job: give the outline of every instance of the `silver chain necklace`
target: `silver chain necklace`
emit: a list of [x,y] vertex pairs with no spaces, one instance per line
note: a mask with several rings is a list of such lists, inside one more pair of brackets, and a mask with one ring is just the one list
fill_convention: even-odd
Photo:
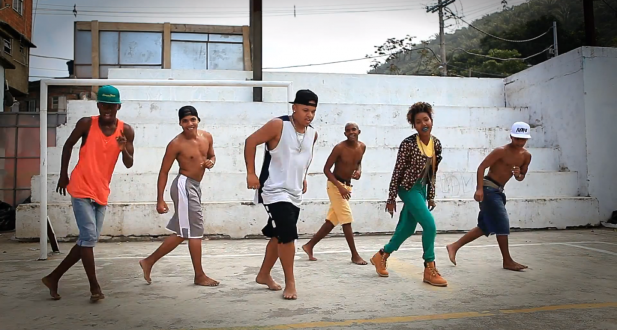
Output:
[[[301,133],[296,130],[296,128],[294,120],[292,116],[290,116],[291,121],[292,125],[294,128],[294,133],[295,131],[297,141],[299,145],[298,147],[298,151],[301,152],[302,150],[302,145],[306,135],[306,127],[305,129],[305,133]],[[302,135],[302,139],[300,141],[299,135]]]

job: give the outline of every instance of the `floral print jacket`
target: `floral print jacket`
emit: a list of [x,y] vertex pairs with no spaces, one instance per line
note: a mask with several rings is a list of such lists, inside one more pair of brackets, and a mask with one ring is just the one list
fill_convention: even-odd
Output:
[[[387,202],[389,204],[395,203],[399,187],[402,187],[408,190],[412,188],[414,184],[420,177],[428,158],[421,152],[416,139],[418,132],[402,140],[399,148],[396,161],[389,188],[389,194]],[[437,163],[436,170],[442,159],[442,146],[440,140],[433,135],[435,154]],[[435,196],[435,186],[429,183],[429,187],[427,197],[428,200],[433,200]]]

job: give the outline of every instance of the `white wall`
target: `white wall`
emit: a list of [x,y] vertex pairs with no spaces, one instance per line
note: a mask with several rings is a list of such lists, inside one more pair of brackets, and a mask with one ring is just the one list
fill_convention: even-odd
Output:
[[533,126],[538,125],[542,126],[546,143],[559,146],[561,150],[561,162],[560,167],[564,170],[576,171],[579,175],[579,193],[585,197],[588,193],[586,181],[587,174],[586,139],[582,129],[585,125],[583,77],[581,54],[581,49],[577,49],[542,63],[536,66],[511,76],[505,79],[506,106],[524,106],[529,108],[530,115],[529,124]]
[[576,171],[579,175],[579,191],[582,196],[596,197],[600,204],[600,219],[607,219],[613,210],[617,210],[617,190],[614,186],[617,181],[617,153],[614,146],[617,136],[615,128],[617,121],[617,96],[614,89],[617,84],[617,49],[581,47],[505,79],[506,106],[517,107],[529,107],[530,125],[542,125],[545,142],[560,147],[562,170]]
[[617,88],[617,48],[585,48],[583,52],[583,66],[585,101],[585,114],[587,145],[588,182],[590,195],[598,198],[600,210],[600,216],[603,220],[608,219],[613,211],[617,210],[617,127],[617,98],[616,94]]
[[[504,107],[503,79],[491,78],[472,78],[387,75],[270,72],[263,72],[263,81],[292,81],[294,90],[309,88],[319,96],[320,103],[368,104],[387,104],[410,105],[418,101],[424,101],[435,105],[448,106]],[[145,92],[143,88],[121,86],[119,89],[123,99],[142,100],[207,100],[252,102],[252,88],[242,88],[224,87],[220,88],[178,87],[149,87]],[[251,71],[212,70],[151,70],[122,68],[109,70],[109,77],[116,79],[183,79],[212,80],[223,79],[246,80],[253,78]],[[263,88],[263,102],[280,102],[287,99],[286,90],[282,88]]]

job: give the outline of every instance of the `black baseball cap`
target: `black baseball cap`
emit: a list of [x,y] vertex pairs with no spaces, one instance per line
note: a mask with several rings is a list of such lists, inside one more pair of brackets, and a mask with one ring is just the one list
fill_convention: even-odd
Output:
[[302,90],[298,90],[296,94],[295,100],[289,103],[294,104],[299,104],[303,105],[314,106],[316,107],[318,103],[318,97],[315,93],[310,90],[306,89]]
[[179,120],[182,120],[184,117],[189,116],[193,116],[197,117],[200,122],[202,120],[199,118],[197,110],[192,106],[188,105],[180,108],[178,111]]

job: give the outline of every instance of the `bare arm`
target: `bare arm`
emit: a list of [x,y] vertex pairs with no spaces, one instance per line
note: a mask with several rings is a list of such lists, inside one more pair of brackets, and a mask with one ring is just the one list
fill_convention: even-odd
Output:
[[336,185],[339,189],[342,188],[342,184],[337,180],[331,171],[332,166],[333,166],[338,159],[341,153],[342,148],[340,144],[337,144],[333,149],[326,161],[326,162],[323,169],[324,174],[325,174],[329,181]]
[[[315,135],[315,136],[312,147],[312,155],[314,154],[314,147],[318,137],[318,134],[316,130]],[[309,162],[309,166],[308,164],[307,169],[305,173],[304,180],[306,180],[306,175],[307,177],[308,171],[309,169],[313,159],[313,157],[312,156],[310,160]]]
[[532,157],[530,153],[527,153],[526,156],[525,161],[521,167],[519,176],[514,178],[518,181],[523,181],[528,171],[531,160]]
[[61,162],[61,170],[60,172],[61,176],[68,177],[68,167],[72,153],[73,148],[80,138],[87,136],[91,123],[91,117],[83,117],[76,123],[75,127],[66,141],[63,147]]
[[163,196],[167,181],[169,172],[179,152],[178,146],[175,140],[172,140],[167,147],[164,155],[159,173],[157,185],[157,202],[164,201],[164,196]]
[[282,127],[282,120],[276,118],[271,120],[255,132],[248,137],[245,141],[244,155],[247,174],[251,175],[255,175],[255,161],[256,147],[261,144],[266,143],[271,140],[275,139],[281,131]]
[[212,163],[214,165],[216,162],[216,157],[213,145],[213,139],[212,134],[208,133],[207,134],[207,135],[209,139],[209,145],[207,157]]
[[481,190],[483,187],[483,180],[486,169],[493,165],[497,161],[503,157],[505,149],[500,147],[493,150],[482,162],[478,167],[477,172],[477,183],[476,190]]
[[134,162],[133,158],[134,152],[134,144],[133,146],[134,138],[134,129],[129,125],[125,123],[123,131],[123,135],[126,139],[126,143],[125,147],[122,152],[122,156],[123,162],[126,168],[131,168]]

